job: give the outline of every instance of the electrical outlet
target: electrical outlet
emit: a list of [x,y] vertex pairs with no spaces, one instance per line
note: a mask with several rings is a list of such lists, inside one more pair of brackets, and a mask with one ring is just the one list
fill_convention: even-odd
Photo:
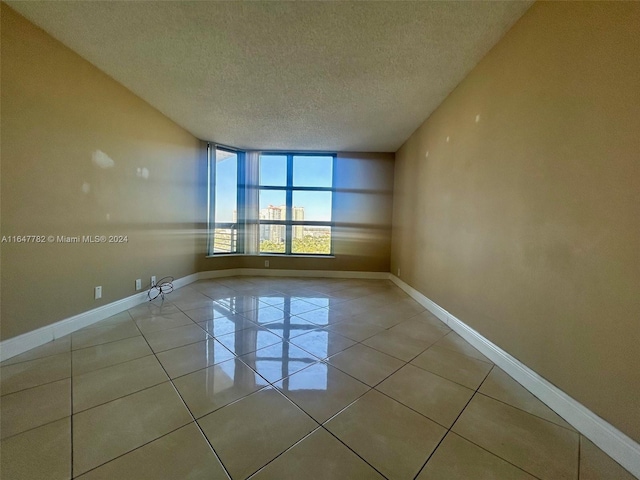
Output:
[[269,268],[269,260],[265,260],[265,267],[268,268]]
[[138,291],[142,289],[141,279],[136,279],[135,282],[135,287],[136,291]]
[[102,296],[102,287],[100,286],[96,286],[95,289],[95,298],[96,300],[101,298]]
[[401,275],[400,274],[400,268],[397,269],[397,275],[399,279]]
[[151,285],[152,287],[156,285],[156,276],[151,276]]

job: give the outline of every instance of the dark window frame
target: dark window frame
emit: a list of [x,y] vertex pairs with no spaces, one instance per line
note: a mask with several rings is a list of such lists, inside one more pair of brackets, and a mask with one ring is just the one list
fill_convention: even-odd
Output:
[[[245,171],[245,152],[241,150],[230,147],[209,143],[207,147],[208,181],[208,226],[207,251],[209,256],[230,255],[244,254],[244,243],[245,234],[243,226],[244,220],[246,216],[245,193],[246,188]],[[216,174],[216,154],[218,150],[238,155],[237,156],[237,195],[236,222],[217,222],[215,218]],[[235,249],[230,249],[230,251],[215,251],[215,233],[216,229],[229,229],[235,232]]]
[[[337,154],[333,153],[311,152],[297,152],[265,151],[260,153],[260,162],[263,156],[286,156],[287,160],[286,167],[286,186],[263,185],[258,181],[258,191],[285,191],[286,219],[281,221],[271,220],[265,221],[259,220],[259,225],[285,225],[285,252],[259,252],[260,255],[305,256],[330,257],[334,254],[334,234],[335,223],[334,219]],[[331,187],[319,187],[299,186],[293,185],[293,157],[305,157],[332,157],[332,172]],[[299,221],[293,220],[293,191],[306,191],[331,192],[331,221],[313,221],[305,220]],[[330,227],[331,232],[329,253],[296,253],[292,251],[293,237],[293,230],[294,226],[319,226]]]

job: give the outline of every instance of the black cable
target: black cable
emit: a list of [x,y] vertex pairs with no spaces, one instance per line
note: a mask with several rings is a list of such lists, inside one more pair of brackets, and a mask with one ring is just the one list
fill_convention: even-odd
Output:
[[154,300],[160,296],[164,301],[165,294],[171,293],[173,290],[173,282],[174,278],[171,276],[166,276],[157,281],[156,284],[151,286],[148,292],[148,297],[150,301]]

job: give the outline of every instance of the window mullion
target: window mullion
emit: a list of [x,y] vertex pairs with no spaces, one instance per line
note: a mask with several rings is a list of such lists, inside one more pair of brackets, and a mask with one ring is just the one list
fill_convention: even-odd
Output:
[[334,154],[332,164],[332,174],[331,197],[331,205],[332,207],[331,212],[330,237],[330,254],[334,253],[335,226],[335,218],[334,214],[335,204],[337,177],[337,155]]
[[215,163],[215,146],[209,143],[207,150],[207,156],[209,180],[208,199],[208,242],[207,249],[209,254],[213,254],[214,250],[215,232],[215,187],[216,181],[215,170],[216,172]]
[[287,154],[287,179],[286,202],[286,217],[287,225],[286,223],[285,248],[285,254],[290,255],[292,252],[292,227],[291,222],[293,218],[292,201],[293,194],[292,190],[293,184],[293,154]]
[[245,231],[246,221],[245,198],[246,179],[245,176],[245,154],[238,152],[237,173],[237,198],[236,221],[235,225],[236,231],[236,238],[235,253],[244,253]]

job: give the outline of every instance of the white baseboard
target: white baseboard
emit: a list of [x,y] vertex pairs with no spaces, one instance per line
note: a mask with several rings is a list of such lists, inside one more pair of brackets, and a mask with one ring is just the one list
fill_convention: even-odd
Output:
[[440,306],[392,274],[388,278],[473,346],[564,419],[586,437],[636,477],[640,478],[640,445],[625,434],[555,386],[512,356],[497,346]]
[[199,279],[211,279],[227,277],[238,276],[242,274],[240,272],[244,269],[237,268],[232,269],[220,270],[198,272]]
[[172,283],[173,283],[174,290],[175,289],[177,289],[193,283],[201,278],[199,273],[194,273],[178,279],[174,279]]
[[272,269],[253,269],[246,268],[238,270],[237,275],[260,276],[289,277],[335,278],[354,279],[389,279],[389,273],[387,272],[342,271],[312,270],[294,270]]
[[276,269],[266,269],[237,268],[231,269],[212,271],[205,271],[198,274],[200,279],[211,279],[236,276],[261,276],[311,278],[334,278],[357,279],[389,279],[389,272],[340,271],[312,270]]
[[[147,292],[141,292],[125,298],[73,316],[54,323],[0,342],[0,361],[3,361],[51,341],[129,309],[147,300]],[[199,272],[173,280],[173,284],[176,289],[190,284],[198,280],[244,275],[257,276],[283,276],[337,278],[388,279],[390,274],[384,272],[330,271],[305,270],[249,269],[228,269],[224,270]]]
[[131,296],[73,316],[29,332],[5,340],[0,343],[0,362],[56,339],[93,324],[144,302],[147,298],[147,292],[141,292]]

